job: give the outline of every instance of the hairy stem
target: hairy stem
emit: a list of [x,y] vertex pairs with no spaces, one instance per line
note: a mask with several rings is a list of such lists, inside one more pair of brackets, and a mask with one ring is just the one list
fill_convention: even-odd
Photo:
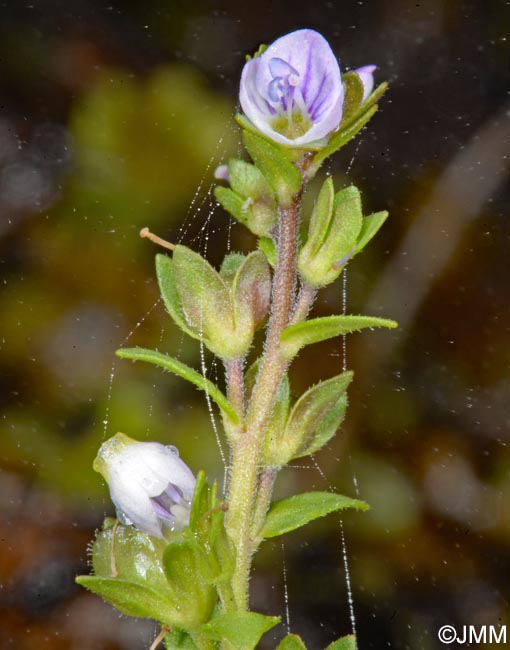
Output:
[[239,417],[240,423],[243,420],[245,407],[244,403],[245,399],[244,390],[243,359],[239,358],[238,359],[230,360],[225,362],[227,390],[227,396],[229,401],[235,410]]
[[275,467],[267,467],[260,472],[258,488],[254,508],[251,530],[251,535],[254,543],[258,543],[260,531],[264,522],[271,499],[275,480],[278,472],[279,468]]
[[252,555],[255,549],[251,535],[251,529],[258,486],[260,456],[267,424],[272,411],[279,383],[288,363],[279,354],[281,332],[289,323],[295,297],[296,277],[296,258],[301,196],[301,190],[288,208],[280,208],[277,248],[278,252],[277,263],[273,282],[272,305],[264,354],[256,384],[247,410],[246,421],[246,431],[234,445],[232,471],[229,492],[229,510],[227,520],[228,529],[237,551],[236,566],[232,582],[232,586],[237,607],[243,610],[248,607],[248,584]]
[[317,289],[310,284],[304,283],[301,287],[294,309],[291,321],[291,324],[295,324],[305,320],[315,300],[317,293]]

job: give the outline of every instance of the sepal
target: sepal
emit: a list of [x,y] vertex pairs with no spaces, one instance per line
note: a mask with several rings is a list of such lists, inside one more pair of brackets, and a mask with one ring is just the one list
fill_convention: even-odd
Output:
[[245,130],[243,133],[243,141],[247,150],[255,164],[260,170],[277,196],[279,204],[283,207],[289,207],[295,194],[298,192],[301,186],[301,176],[299,172],[279,146],[260,136]]
[[198,650],[197,646],[189,634],[184,631],[177,628],[174,628],[165,635],[165,646],[166,650]]
[[266,616],[256,612],[249,611],[247,612],[234,612],[221,614],[213,618],[205,625],[200,630],[203,635],[213,640],[221,642],[225,642],[234,650],[254,650],[263,635],[281,621],[279,617]]
[[[378,109],[377,103],[388,88],[388,84],[384,82],[378,86],[366,100],[354,110],[351,109],[351,104],[354,108],[357,103],[355,96],[358,96],[359,88],[353,78],[348,78],[348,84],[346,89],[351,95],[351,99],[348,100],[348,110],[337,131],[332,136],[327,144],[315,154],[308,169],[308,174],[309,178],[313,177],[323,162],[342,147],[344,146],[362,130],[377,111]],[[347,73],[357,76],[355,73]]]
[[349,124],[360,109],[363,102],[364,88],[362,81],[358,74],[355,72],[349,72],[341,76],[344,86],[344,98],[342,120],[340,124],[340,130],[343,125]]
[[232,286],[235,316],[235,324],[237,330],[244,328],[252,332],[262,324],[268,315],[271,295],[271,275],[268,263],[263,251],[254,251],[247,256],[236,272]]
[[388,217],[388,211],[383,211],[375,213],[363,218],[362,226],[356,245],[355,254],[358,254],[371,240],[377,233]]
[[217,601],[217,595],[216,591],[206,578],[207,574],[207,559],[202,549],[191,541],[185,540],[172,543],[167,546],[163,555],[163,565],[165,574],[172,593],[172,599],[178,606],[178,617],[174,618],[173,624],[177,627],[188,630],[193,630],[210,619]]

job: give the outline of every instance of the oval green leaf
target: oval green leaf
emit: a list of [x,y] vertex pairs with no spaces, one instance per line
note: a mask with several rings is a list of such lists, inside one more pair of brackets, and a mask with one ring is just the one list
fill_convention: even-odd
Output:
[[309,492],[292,496],[275,502],[271,505],[261,532],[261,538],[271,538],[281,535],[296,529],[315,519],[322,517],[332,512],[350,508],[363,511],[369,509],[369,505],[362,501],[331,492]]

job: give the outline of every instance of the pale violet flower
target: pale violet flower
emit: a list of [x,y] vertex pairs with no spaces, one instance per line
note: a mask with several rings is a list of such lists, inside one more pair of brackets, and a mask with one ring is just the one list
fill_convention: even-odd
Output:
[[372,92],[374,85],[374,73],[376,69],[376,65],[367,65],[356,69],[354,71],[360,78],[362,82],[364,91],[363,94],[363,102],[367,99]]
[[292,147],[302,147],[321,140],[337,129],[341,120],[344,91],[339,65],[335,56],[326,40],[314,30],[302,29],[279,38],[260,55],[248,61],[243,68],[240,87],[240,104],[245,115],[260,132],[275,142]]
[[124,524],[131,525],[153,536],[162,538],[164,527],[174,530],[180,530],[189,523],[190,506],[195,486],[195,477],[185,463],[180,459],[176,448],[155,442],[138,442],[119,432],[101,446],[93,466],[108,482],[111,498],[116,508],[119,521]]

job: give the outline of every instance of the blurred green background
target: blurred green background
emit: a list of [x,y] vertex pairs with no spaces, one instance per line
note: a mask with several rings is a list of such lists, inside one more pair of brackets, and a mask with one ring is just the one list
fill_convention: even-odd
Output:
[[[248,250],[254,240],[212,203],[210,191],[214,166],[240,152],[240,138],[232,119],[244,53],[293,29],[310,26],[322,32],[339,56],[342,70],[376,62],[378,80],[389,79],[392,87],[367,130],[328,167],[340,183],[354,182],[362,189],[366,212],[388,208],[392,216],[374,243],[348,267],[347,310],[395,317],[401,325],[395,332],[358,334],[347,339],[347,361],[356,372],[346,424],[329,449],[281,474],[277,492],[335,488],[370,501],[371,513],[345,515],[344,522],[360,649],[429,650],[442,647],[436,635],[440,625],[510,625],[508,576],[510,568],[510,306],[509,251],[510,235],[509,4],[503,1],[384,0],[369,2],[232,2],[45,0],[22,4],[11,0],[0,6],[0,308],[1,388],[0,561],[1,649],[140,649],[149,647],[156,626],[119,617],[108,605],[73,585],[74,575],[87,571],[87,543],[111,507],[105,487],[90,465],[101,440],[117,431],[177,445],[188,464],[222,480],[223,466],[203,397],[186,383],[151,368],[114,360],[113,351],[122,345],[155,346],[199,367],[198,345],[183,338],[159,305],[153,268],[154,246],[137,238],[141,226],[205,252],[216,263],[228,249]],[[253,582],[253,606],[285,617],[283,566],[285,562],[291,627],[315,650],[350,630],[339,520],[332,516],[261,549]],[[342,369],[343,346],[338,342],[304,351],[291,375],[295,392]],[[315,312],[327,315],[342,308],[342,282],[324,291]],[[211,378],[220,371],[207,360]]]

